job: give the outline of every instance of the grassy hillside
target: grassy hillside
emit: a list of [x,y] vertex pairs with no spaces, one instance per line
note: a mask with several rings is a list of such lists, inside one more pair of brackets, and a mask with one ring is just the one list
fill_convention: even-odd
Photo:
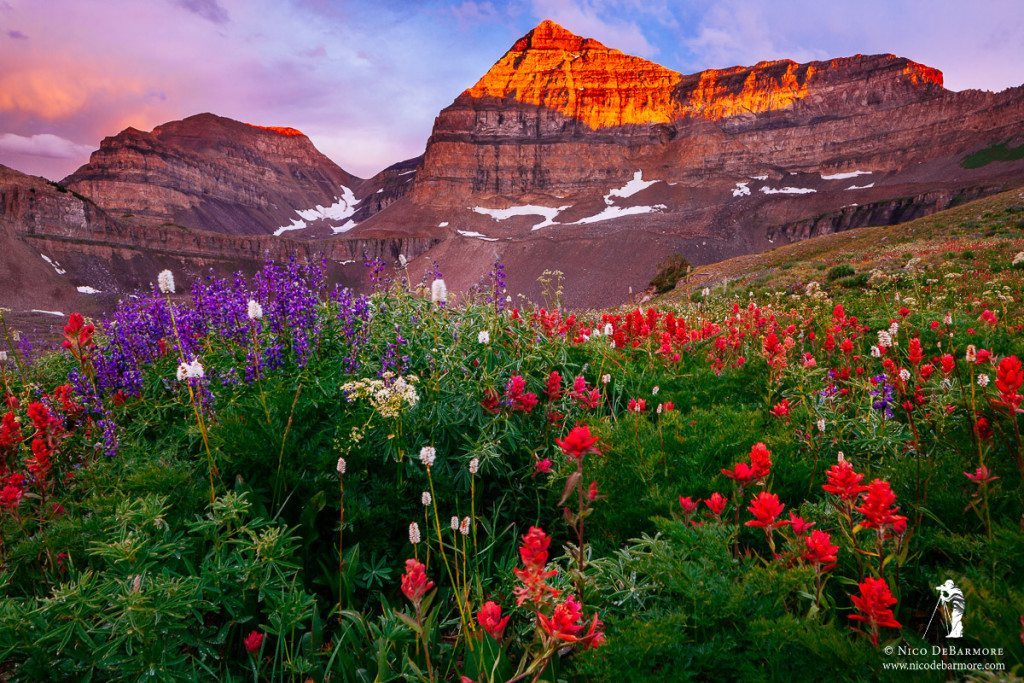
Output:
[[677,301],[706,286],[729,286],[736,289],[759,287],[775,290],[796,289],[813,281],[826,286],[833,268],[851,268],[854,276],[839,280],[838,285],[858,288],[875,270],[889,276],[936,269],[960,272],[978,271],[995,275],[1009,268],[1014,256],[1024,249],[1024,190],[1016,189],[899,225],[865,228],[818,237],[779,247],[764,253],[739,257],[697,268],[666,300]]

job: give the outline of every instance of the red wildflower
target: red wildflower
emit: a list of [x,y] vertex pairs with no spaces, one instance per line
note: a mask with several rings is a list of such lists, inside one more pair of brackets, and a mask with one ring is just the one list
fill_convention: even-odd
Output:
[[671,412],[675,410],[674,402],[667,401],[662,404],[662,408],[664,412]]
[[545,570],[548,558],[548,549],[550,545],[550,539],[543,530],[537,527],[531,527],[522,538],[522,542],[519,551],[524,568],[513,568],[514,573],[523,585],[515,589],[517,600],[517,605],[522,605],[527,599],[539,604],[547,595],[558,596],[560,591],[546,584],[547,579],[557,574],[557,570]]
[[13,411],[7,411],[0,422],[0,448],[9,448],[21,442],[24,438],[21,429],[21,425]]
[[766,478],[770,473],[770,469],[772,465],[771,457],[771,453],[764,443],[758,442],[751,449],[749,456],[754,473],[757,478]]
[[514,411],[525,412],[530,412],[536,406],[538,399],[535,393],[526,391],[526,381],[522,376],[516,375],[511,377],[506,386],[505,397]]
[[891,608],[897,601],[893,595],[885,579],[869,577],[860,582],[859,587],[860,595],[850,597],[859,614],[848,615],[851,620],[863,622],[868,625],[873,645],[878,645],[878,632],[881,627],[900,629],[901,625],[896,619]]
[[598,496],[598,485],[596,481],[591,481],[588,490],[587,497],[590,502],[592,502],[596,500]]
[[992,474],[986,465],[981,465],[976,469],[974,473],[964,472],[964,475],[970,480],[979,486],[990,483],[1000,478]]
[[711,496],[704,501],[706,505],[715,517],[720,517],[726,506],[728,501],[728,499],[717,492],[714,492]]
[[597,408],[601,401],[600,393],[597,388],[589,388],[585,379],[583,376],[577,376],[574,381],[573,389],[569,394],[584,407],[591,409]]
[[597,436],[592,436],[588,426],[575,426],[570,431],[566,437],[562,439],[556,438],[555,442],[566,456],[578,460],[588,453],[592,453],[600,455],[600,451],[594,446],[598,440]]
[[428,579],[425,572],[425,565],[415,559],[406,559],[406,570],[401,580],[401,590],[414,606],[418,607],[424,595],[434,586],[434,582]]
[[741,462],[736,464],[732,470],[726,469],[721,470],[724,475],[740,484],[742,487],[758,479],[753,469],[747,463]]
[[978,417],[974,426],[974,430],[978,437],[983,440],[987,440],[991,439],[993,432],[988,419],[984,417]]
[[562,396],[562,378],[559,372],[553,370],[549,375],[546,383],[545,394],[549,401],[556,401]]
[[599,647],[604,641],[604,634],[600,630],[603,626],[595,613],[584,636],[579,635],[584,627],[582,623],[582,606],[574,596],[568,596],[564,601],[556,606],[550,618],[538,613],[537,618],[543,630],[551,637],[563,642],[572,643],[582,642],[593,648]]
[[782,418],[789,417],[791,410],[790,403],[788,399],[785,399],[773,406],[771,411],[774,416]]
[[789,512],[789,522],[791,527],[796,535],[802,536],[808,532],[816,524],[813,522],[809,522],[797,515],[792,511]]
[[843,459],[827,471],[827,477],[828,483],[822,486],[823,490],[836,496],[845,501],[851,501],[868,488],[860,483],[865,475],[855,472],[850,462]]
[[998,317],[995,313],[988,309],[985,309],[979,317],[979,321],[980,320],[993,327],[997,325],[998,321]]
[[13,484],[9,483],[0,490],[0,508],[11,509],[17,508],[22,499],[24,492],[22,488]]
[[545,458],[536,461],[535,466],[534,475],[539,474],[547,474],[551,472],[552,468],[552,462],[549,458]]
[[834,567],[837,560],[838,545],[832,544],[830,535],[826,532],[819,530],[814,530],[804,539],[806,548],[803,556],[806,561],[816,565],[822,565],[822,570],[827,571]]
[[924,355],[920,339],[916,337],[909,340],[908,353],[908,359],[911,365],[917,367],[923,359]]
[[1018,391],[1024,381],[1024,372],[1020,359],[1016,356],[1007,356],[1001,359],[997,367],[997,375],[995,384],[1000,394],[1000,400],[1008,409],[1015,410],[1021,405],[1022,397]]
[[256,630],[253,630],[244,638],[243,643],[244,647],[250,654],[254,654],[259,651],[264,640],[264,634]]
[[748,508],[754,519],[746,522],[745,526],[760,527],[768,529],[786,525],[790,522],[785,520],[779,521],[778,517],[783,511],[785,506],[779,500],[777,494],[761,491],[752,501]]
[[642,399],[630,399],[627,405],[627,410],[630,412],[638,413],[646,411],[646,399],[640,398]]
[[939,359],[942,372],[947,375],[951,373],[955,367],[955,358],[950,354],[945,354]]
[[61,345],[68,350],[77,358],[82,358],[86,356],[89,348],[94,345],[93,336],[95,327],[91,324],[85,324],[83,316],[80,313],[76,312],[70,315],[68,323],[64,326],[64,334],[65,338]]
[[897,499],[888,482],[880,479],[875,479],[868,485],[861,504],[857,509],[865,518],[862,523],[865,528],[874,528],[879,529],[892,525],[898,520],[905,520],[905,517],[898,515],[899,508],[892,506]]
[[499,641],[501,640],[510,617],[507,615],[503,617],[501,607],[493,601],[486,601],[477,614],[477,620],[480,625],[494,640]]
[[689,496],[684,497],[679,495],[678,501],[683,513],[688,517],[696,511],[699,505],[699,503],[695,501]]

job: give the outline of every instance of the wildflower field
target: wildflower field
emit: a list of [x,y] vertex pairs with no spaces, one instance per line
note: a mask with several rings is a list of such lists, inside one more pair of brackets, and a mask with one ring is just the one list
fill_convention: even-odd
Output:
[[[1024,444],[1020,430],[1024,379],[1024,247],[1017,210],[1005,202],[971,229],[994,230],[981,250],[967,241],[924,254],[901,242],[899,262],[852,283],[841,256],[799,276],[676,291],[666,299],[604,312],[571,312],[507,297],[500,263],[474,293],[450,297],[439,280],[410,288],[403,270],[370,263],[378,291],[366,297],[326,284],[320,264],[269,264],[253,277],[208,278],[185,287],[165,271],[151,291],[128,298],[103,322],[70,315],[61,348],[41,356],[25,355],[6,324],[0,359],[0,675],[11,680],[169,680],[460,681],[878,679],[892,661],[1000,662],[1008,671],[1024,671]],[[962,638],[951,640],[935,587],[952,579],[966,596]],[[999,649],[1001,654],[931,656],[935,645]],[[921,657],[886,654],[900,647],[927,649]],[[946,672],[931,670],[916,676],[944,680]]]

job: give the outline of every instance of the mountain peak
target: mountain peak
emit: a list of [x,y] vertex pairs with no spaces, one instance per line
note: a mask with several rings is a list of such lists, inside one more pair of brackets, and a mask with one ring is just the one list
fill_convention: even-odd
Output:
[[517,52],[523,52],[529,50],[554,50],[570,52],[577,52],[584,49],[605,48],[601,43],[591,38],[584,38],[573,33],[550,19],[545,19],[533,29],[515,43],[510,51]]

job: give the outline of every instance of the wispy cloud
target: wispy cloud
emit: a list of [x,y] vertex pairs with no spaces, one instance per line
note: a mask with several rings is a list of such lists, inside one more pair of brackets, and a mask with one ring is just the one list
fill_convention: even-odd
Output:
[[221,24],[227,23],[230,18],[226,10],[219,4],[217,0],[170,0],[176,5],[182,8],[214,23]]
[[6,35],[10,38],[14,40],[28,40],[29,36],[19,30],[13,29],[6,31]]
[[38,156],[56,159],[78,159],[94,150],[96,146],[79,144],[53,134],[37,134],[29,136],[24,136],[8,133],[0,135],[0,150],[14,154]]

